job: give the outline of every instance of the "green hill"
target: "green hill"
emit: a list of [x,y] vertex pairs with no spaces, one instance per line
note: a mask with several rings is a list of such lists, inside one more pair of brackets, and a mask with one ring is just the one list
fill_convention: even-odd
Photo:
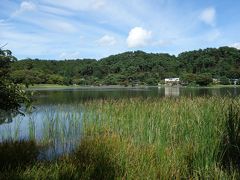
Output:
[[118,85],[142,84],[155,85],[159,82],[168,77],[181,77],[182,80],[189,83],[193,82],[202,85],[206,85],[199,82],[205,79],[220,78],[240,79],[240,50],[228,47],[221,47],[219,48],[210,48],[180,53],[177,57],[172,55],[160,53],[146,53],[142,51],[127,52],[107,57],[99,60],[91,59],[64,60],[62,61],[50,60],[28,59],[17,61],[12,64],[12,70],[11,77],[16,83],[37,84],[43,83],[58,84],[65,84],[98,85],[102,84],[109,85]]

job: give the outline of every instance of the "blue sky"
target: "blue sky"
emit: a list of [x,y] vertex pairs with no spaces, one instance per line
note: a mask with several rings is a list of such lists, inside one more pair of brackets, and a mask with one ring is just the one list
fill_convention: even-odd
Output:
[[57,59],[88,58],[101,58],[113,54],[120,53],[125,51],[140,50],[148,52],[163,52],[177,55],[179,53],[184,51],[210,47],[230,46],[235,47],[240,49],[240,0],[234,0],[158,0],[77,0],[29,0],[25,1],[17,0],[0,0],[0,45],[8,43],[5,48],[12,50],[14,55],[19,59],[26,58]]

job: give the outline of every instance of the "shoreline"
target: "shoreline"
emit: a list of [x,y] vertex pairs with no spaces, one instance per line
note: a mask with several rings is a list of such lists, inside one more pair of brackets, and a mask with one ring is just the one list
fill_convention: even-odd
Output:
[[136,89],[141,88],[139,89],[152,88],[163,88],[168,87],[177,88],[175,87],[184,88],[208,88],[206,89],[215,88],[240,88],[240,85],[221,85],[203,86],[180,86],[182,85],[174,86],[163,85],[159,86],[145,86],[147,85],[131,86],[113,85],[94,86],[92,85],[80,86],[82,85],[72,85],[66,86],[68,85],[49,84],[35,84],[37,85],[32,85],[25,89],[28,91],[43,90],[52,90],[77,89],[116,89]]

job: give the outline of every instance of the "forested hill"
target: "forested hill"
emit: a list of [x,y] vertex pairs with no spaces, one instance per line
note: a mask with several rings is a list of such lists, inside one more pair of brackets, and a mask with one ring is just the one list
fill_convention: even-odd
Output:
[[138,84],[142,84],[155,85],[159,82],[168,77],[179,77],[188,82],[198,82],[199,79],[208,79],[209,81],[213,78],[227,78],[236,79],[240,78],[240,50],[228,47],[222,47],[218,48],[209,48],[202,50],[198,50],[181,53],[177,57],[168,54],[146,53],[141,51],[127,52],[107,57],[99,60],[91,59],[64,60],[64,61],[28,59],[17,61],[12,64],[12,69],[11,78],[17,83],[35,84],[42,83],[67,84],[98,85],[103,84],[110,85],[119,84],[123,85]]

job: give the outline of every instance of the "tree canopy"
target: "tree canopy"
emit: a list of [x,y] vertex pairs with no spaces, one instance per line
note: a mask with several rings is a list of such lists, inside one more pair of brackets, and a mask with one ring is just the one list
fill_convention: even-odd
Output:
[[219,78],[224,77],[232,79],[236,79],[240,78],[240,50],[229,47],[222,47],[218,48],[209,48],[186,52],[181,53],[177,56],[161,53],[147,53],[140,51],[127,52],[107,57],[99,60],[91,59],[61,60],[63,61],[50,60],[26,59],[14,62],[11,67],[12,68],[11,77],[12,81],[16,83],[33,84],[49,83],[58,84],[63,84],[98,85],[102,84],[111,85],[115,84],[124,85],[138,84],[155,85],[160,82],[165,78],[174,77],[179,77],[189,83],[193,83],[201,85],[205,85],[212,82],[212,78]]
[[2,114],[8,111],[15,112],[20,112],[19,108],[21,107],[21,103],[25,103],[30,101],[28,99],[26,94],[20,85],[15,84],[11,79],[10,77],[11,71],[11,65],[17,60],[12,54],[10,50],[1,50],[0,48],[0,114],[2,118]]

